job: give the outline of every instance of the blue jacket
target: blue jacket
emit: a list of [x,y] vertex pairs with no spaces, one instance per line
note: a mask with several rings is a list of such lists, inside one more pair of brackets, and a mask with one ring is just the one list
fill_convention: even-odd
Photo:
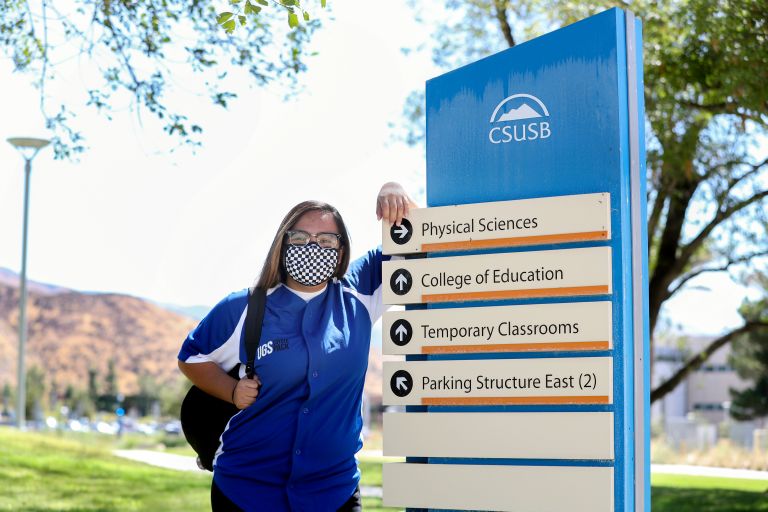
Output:
[[[358,484],[360,475],[354,454],[362,448],[362,394],[367,366],[371,328],[382,312],[381,275],[382,250],[376,249],[354,261],[343,279],[330,281],[324,292],[307,302],[283,285],[271,289],[267,297],[263,327],[255,369],[262,382],[260,394],[252,405],[233,416],[221,437],[221,443],[214,462],[214,481],[230,500],[246,511],[335,511],[350,498]],[[226,371],[246,360],[243,328],[247,307],[247,289],[232,294],[217,304],[185,340],[178,357],[186,363],[213,361]]]

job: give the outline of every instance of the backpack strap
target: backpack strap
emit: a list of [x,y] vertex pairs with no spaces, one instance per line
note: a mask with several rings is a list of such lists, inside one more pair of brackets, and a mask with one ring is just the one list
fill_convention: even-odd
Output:
[[259,346],[266,302],[266,293],[264,289],[257,287],[249,291],[248,306],[248,310],[245,321],[245,345],[247,361],[246,364],[246,377],[252,379],[254,375],[254,363],[258,346]]

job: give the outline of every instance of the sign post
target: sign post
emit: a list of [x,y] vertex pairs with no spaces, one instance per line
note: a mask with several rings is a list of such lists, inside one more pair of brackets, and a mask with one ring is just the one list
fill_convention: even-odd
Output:
[[646,254],[641,36],[639,23],[630,12],[613,9],[436,78],[427,82],[427,208],[413,211],[401,226],[382,226],[384,252],[407,257],[383,264],[384,300],[389,304],[406,304],[406,311],[385,312],[383,330],[384,353],[406,355],[406,361],[384,363],[384,404],[405,409],[384,415],[384,455],[405,456],[407,462],[384,465],[384,506],[461,510],[558,511],[650,511],[648,401],[647,263]]

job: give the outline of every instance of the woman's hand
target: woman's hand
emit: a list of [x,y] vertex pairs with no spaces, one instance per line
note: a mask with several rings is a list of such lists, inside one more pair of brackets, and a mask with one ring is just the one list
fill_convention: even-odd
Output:
[[237,381],[232,392],[232,403],[239,409],[244,409],[253,404],[258,396],[261,385],[261,383],[258,376],[254,376],[253,379],[244,378]]
[[382,220],[399,225],[403,218],[407,216],[411,208],[418,208],[418,206],[408,195],[400,184],[394,182],[390,182],[383,185],[377,197],[376,208],[377,219]]

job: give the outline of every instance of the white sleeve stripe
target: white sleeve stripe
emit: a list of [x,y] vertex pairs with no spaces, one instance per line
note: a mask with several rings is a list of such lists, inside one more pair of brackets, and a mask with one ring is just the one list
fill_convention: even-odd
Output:
[[184,361],[188,363],[215,362],[220,367],[226,371],[228,371],[240,361],[240,341],[241,335],[248,309],[247,304],[234,330],[228,339],[220,347],[208,354],[199,354],[191,356]]
[[346,287],[341,288],[343,291],[356,297],[365,307],[368,312],[372,324],[376,322],[382,315],[384,310],[382,296],[382,285],[380,284],[378,288],[374,291],[372,295],[365,295],[352,288]]

